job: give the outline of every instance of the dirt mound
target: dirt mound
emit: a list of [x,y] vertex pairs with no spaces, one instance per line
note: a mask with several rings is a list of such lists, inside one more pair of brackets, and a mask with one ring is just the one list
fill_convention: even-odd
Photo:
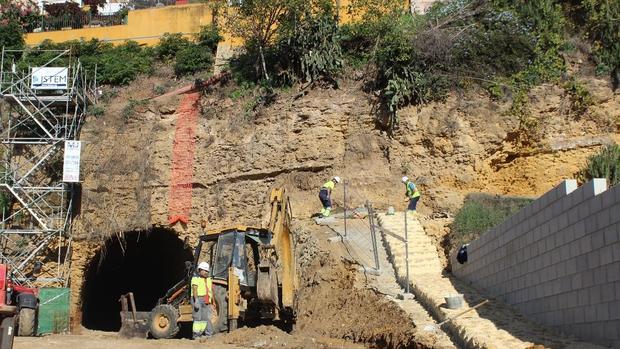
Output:
[[339,338],[380,348],[429,348],[433,346],[432,339],[420,337],[415,326],[401,308],[385,299],[383,295],[375,293],[373,290],[361,287],[361,282],[358,278],[361,274],[358,269],[347,260],[339,258],[338,245],[333,246],[319,240],[320,230],[313,222],[298,223],[295,232],[298,250],[317,257],[310,262],[304,258],[299,258],[300,291],[298,295],[298,309],[297,325],[294,334],[308,336]]

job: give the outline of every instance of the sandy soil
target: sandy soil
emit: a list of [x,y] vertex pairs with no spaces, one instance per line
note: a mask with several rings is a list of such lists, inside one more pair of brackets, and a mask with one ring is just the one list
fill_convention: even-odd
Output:
[[165,348],[184,349],[205,348],[226,349],[249,348],[299,348],[320,349],[324,348],[357,349],[364,349],[362,345],[354,344],[341,340],[288,334],[272,326],[261,326],[256,328],[242,328],[230,334],[217,335],[204,342],[195,341],[187,339],[156,340],[136,339],[123,339],[118,337],[116,333],[109,332],[87,331],[80,335],[53,335],[32,338],[18,337],[15,341],[14,349],[50,349],[69,348],[92,349],[161,349]]
[[[206,347],[206,343],[201,343],[185,339],[175,340],[154,340],[132,339],[131,340],[119,338],[116,333],[98,332],[90,332],[82,335],[53,335],[41,337],[19,337],[15,339],[14,349],[50,349],[69,348],[92,349],[107,349],[111,348],[120,349],[148,349],[171,348],[181,349],[202,348]],[[212,344],[208,346],[210,348],[224,349],[243,348],[243,347],[231,344],[215,343],[215,339]]]

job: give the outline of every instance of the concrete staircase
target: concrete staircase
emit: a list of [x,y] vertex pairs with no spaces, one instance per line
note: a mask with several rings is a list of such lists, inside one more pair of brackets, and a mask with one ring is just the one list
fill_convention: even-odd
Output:
[[[408,221],[407,237],[409,241],[409,254],[410,276],[415,275],[430,274],[434,275],[441,274],[443,269],[433,242],[430,237],[426,235],[422,227],[414,217],[410,215]],[[380,215],[380,222],[386,232],[385,237],[388,246],[392,246],[403,245],[403,249],[391,249],[391,259],[399,275],[405,276],[406,272],[405,266],[406,256],[404,247],[404,214],[391,215]],[[391,227],[396,231],[390,231],[387,227]],[[394,229],[393,227],[402,227],[401,229]]]
[[[541,326],[526,319],[507,306],[492,299],[489,303],[444,325],[442,329],[448,333],[457,346],[465,348],[528,348],[534,345],[543,345],[547,347],[570,348],[596,348],[590,344],[580,343]],[[427,235],[414,214],[410,213],[407,217],[407,237],[409,241],[409,280],[411,291],[417,299],[436,320],[441,321],[457,314],[462,310],[477,304],[487,298],[468,285],[448,275],[444,275],[436,247],[431,238]],[[388,256],[394,267],[400,285],[406,285],[405,222],[404,213],[400,212],[393,215],[379,214],[377,218],[382,228],[382,237]],[[458,310],[444,308],[444,296],[464,293],[465,307]]]

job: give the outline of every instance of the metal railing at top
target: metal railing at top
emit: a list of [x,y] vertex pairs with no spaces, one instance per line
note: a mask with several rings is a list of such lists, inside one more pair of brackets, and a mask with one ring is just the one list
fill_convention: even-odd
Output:
[[126,13],[107,15],[92,15],[86,12],[78,15],[70,15],[68,14],[54,17],[50,16],[42,16],[39,22],[30,24],[29,26],[25,27],[26,32],[30,33],[37,32],[57,31],[71,29],[79,29],[87,27],[102,27],[127,24],[127,17]]

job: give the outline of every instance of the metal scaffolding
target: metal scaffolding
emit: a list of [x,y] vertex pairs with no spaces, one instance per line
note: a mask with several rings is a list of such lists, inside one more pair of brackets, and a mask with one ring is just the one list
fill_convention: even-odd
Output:
[[[16,280],[22,284],[42,286],[51,284],[66,286],[68,282],[71,242],[70,232],[74,196],[78,183],[63,183],[63,158],[65,141],[77,140],[87,107],[95,102],[96,92],[96,78],[89,82],[79,61],[71,56],[70,50],[9,50],[3,48],[0,66],[0,97],[5,103],[1,112],[0,134],[2,157],[0,172],[0,209],[2,214],[0,226],[0,262],[8,264]],[[38,74],[45,69],[60,70],[66,79],[57,89],[53,87],[40,88],[34,84]],[[34,55],[47,58],[37,67],[27,67],[28,58]]]

